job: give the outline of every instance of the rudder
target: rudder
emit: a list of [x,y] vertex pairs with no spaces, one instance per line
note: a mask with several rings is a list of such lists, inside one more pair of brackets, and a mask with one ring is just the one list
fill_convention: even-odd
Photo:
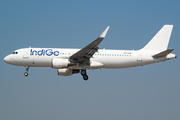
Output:
[[145,47],[140,50],[153,50],[158,52],[162,51],[167,50],[167,49],[169,42],[173,26],[174,25],[164,25],[159,31],[149,42]]

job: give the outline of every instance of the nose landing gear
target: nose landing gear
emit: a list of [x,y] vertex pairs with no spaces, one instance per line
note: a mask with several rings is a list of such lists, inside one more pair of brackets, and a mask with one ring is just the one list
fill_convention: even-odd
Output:
[[86,73],[86,70],[81,70],[81,75],[82,75],[84,80],[87,81],[88,79],[88,77]]
[[26,76],[27,78],[28,74],[29,66],[26,66],[26,73],[25,71],[24,76]]

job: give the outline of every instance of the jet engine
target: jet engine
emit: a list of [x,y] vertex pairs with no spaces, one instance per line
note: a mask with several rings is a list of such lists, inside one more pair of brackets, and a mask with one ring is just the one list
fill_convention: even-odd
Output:
[[68,76],[72,75],[76,73],[79,73],[80,71],[81,70],[71,69],[63,68],[65,69],[58,69],[57,71],[59,76]]
[[70,63],[68,59],[57,58],[53,58],[52,61],[52,68],[59,69],[63,68],[67,68],[68,67],[68,63],[69,65]]
[[70,62],[69,59],[57,58],[53,58],[51,64],[52,64],[52,68],[59,69],[64,68],[68,68],[70,66],[74,66],[78,63],[74,62]]

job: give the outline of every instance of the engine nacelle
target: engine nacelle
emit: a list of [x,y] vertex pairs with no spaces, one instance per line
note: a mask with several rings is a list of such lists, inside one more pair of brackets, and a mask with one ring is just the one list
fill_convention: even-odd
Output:
[[69,76],[76,73],[79,73],[80,70],[73,69],[69,69],[66,68],[62,69],[58,69],[57,71],[59,76]]
[[67,68],[68,67],[68,63],[69,65],[70,63],[68,59],[57,58],[53,58],[52,61],[52,68],[59,69],[63,68]]

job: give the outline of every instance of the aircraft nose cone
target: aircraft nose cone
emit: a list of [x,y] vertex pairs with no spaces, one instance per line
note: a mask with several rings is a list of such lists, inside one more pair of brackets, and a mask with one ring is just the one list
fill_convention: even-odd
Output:
[[12,56],[8,55],[4,58],[4,62],[9,63],[7,64],[12,64],[14,61],[14,59],[10,57]]
[[4,56],[4,62],[8,63],[9,59],[7,55],[5,58]]
[[12,55],[8,55],[4,58],[4,62],[5,62],[9,64],[15,65],[16,63],[16,62],[13,56]]

